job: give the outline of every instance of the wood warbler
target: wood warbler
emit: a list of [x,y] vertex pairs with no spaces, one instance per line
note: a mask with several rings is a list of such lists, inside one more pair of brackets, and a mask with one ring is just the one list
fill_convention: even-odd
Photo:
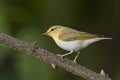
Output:
[[101,37],[101,36],[88,33],[75,30],[75,29],[70,28],[59,25],[56,25],[51,27],[46,31],[48,32],[43,33],[43,35],[47,35],[53,38],[57,45],[63,49],[71,52],[62,55],[58,55],[63,58],[63,57],[73,53],[74,52],[78,52],[73,61],[74,62],[76,63],[76,58],[77,60],[79,53],[80,55],[80,50],[83,49],[93,43],[97,41],[103,40],[106,39],[111,39],[113,38]]

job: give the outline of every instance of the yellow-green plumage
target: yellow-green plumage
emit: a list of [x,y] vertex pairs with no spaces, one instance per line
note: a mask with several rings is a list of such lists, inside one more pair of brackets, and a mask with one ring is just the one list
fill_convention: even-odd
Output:
[[[97,37],[99,35],[95,35],[84,32],[79,31],[69,28],[65,27],[64,26],[65,30],[61,30],[61,34],[59,34],[59,39],[63,40],[64,41],[69,41],[78,40],[82,40],[91,39]],[[71,34],[71,32],[72,32],[72,33]]]
[[68,41],[81,40],[91,39],[96,37],[98,36],[90,34],[83,32],[76,32],[78,33],[74,32],[72,33],[68,32],[64,32],[59,35],[59,39],[63,40],[64,41]]
[[[46,33],[44,33],[44,34],[49,36],[53,38],[58,46],[65,50],[67,50],[71,52],[63,55],[60,55],[63,57],[70,54],[74,51],[78,52],[82,49],[83,49],[93,43],[97,41],[103,40],[106,39],[110,39],[112,38],[101,37],[97,35],[92,34],[84,32],[78,31],[74,29],[58,25],[57,26],[53,26],[48,29]],[[75,62],[78,56],[76,56],[74,60]]]

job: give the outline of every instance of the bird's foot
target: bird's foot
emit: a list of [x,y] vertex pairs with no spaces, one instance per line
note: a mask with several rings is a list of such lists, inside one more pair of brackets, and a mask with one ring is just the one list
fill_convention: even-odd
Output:
[[76,64],[77,64],[77,61],[75,60],[72,61]]
[[77,63],[77,59],[80,53],[81,52],[78,52],[73,61],[76,65]]
[[61,57],[62,61],[64,61],[64,55],[57,54],[57,56]]

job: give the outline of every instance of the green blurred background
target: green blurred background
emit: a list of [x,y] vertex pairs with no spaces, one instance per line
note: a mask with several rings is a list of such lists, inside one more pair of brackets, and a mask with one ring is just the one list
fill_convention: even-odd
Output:
[[[82,51],[77,62],[84,66],[85,66],[94,71],[99,73],[101,69],[104,69],[106,73],[108,73],[110,77],[114,80],[120,80],[120,26],[120,1],[118,0],[0,0],[0,32],[6,33],[17,38],[31,43],[35,41],[37,41],[37,43],[40,47],[48,50],[56,54],[58,54],[56,53],[62,54],[67,52],[59,48],[51,38],[44,36],[42,36],[42,33],[46,31],[50,26],[58,24],[74,28],[75,29],[92,33],[97,34],[104,35],[108,37],[112,37],[114,39],[112,40],[100,41],[100,42],[93,44],[87,48]],[[42,60],[40,60],[32,56],[28,55],[23,52],[20,52],[13,49],[11,49],[5,46],[0,46],[0,80],[69,80],[85,80],[83,79],[78,77],[61,69],[52,69],[50,65],[46,62]],[[67,57],[70,59],[74,59],[72,58],[76,55],[75,54],[73,54]]]

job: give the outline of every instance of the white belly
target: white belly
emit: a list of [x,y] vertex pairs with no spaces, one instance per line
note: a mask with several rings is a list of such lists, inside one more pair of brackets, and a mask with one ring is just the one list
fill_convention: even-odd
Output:
[[69,51],[73,50],[74,51],[78,51],[84,48],[97,41],[102,40],[101,38],[95,38],[93,39],[86,40],[82,40],[68,41],[62,41],[55,39],[54,39],[57,45],[63,49]]
[[65,42],[55,40],[56,44],[63,49],[68,51],[73,50],[74,51],[78,51],[83,48],[82,43],[80,40],[73,41],[69,41]]

